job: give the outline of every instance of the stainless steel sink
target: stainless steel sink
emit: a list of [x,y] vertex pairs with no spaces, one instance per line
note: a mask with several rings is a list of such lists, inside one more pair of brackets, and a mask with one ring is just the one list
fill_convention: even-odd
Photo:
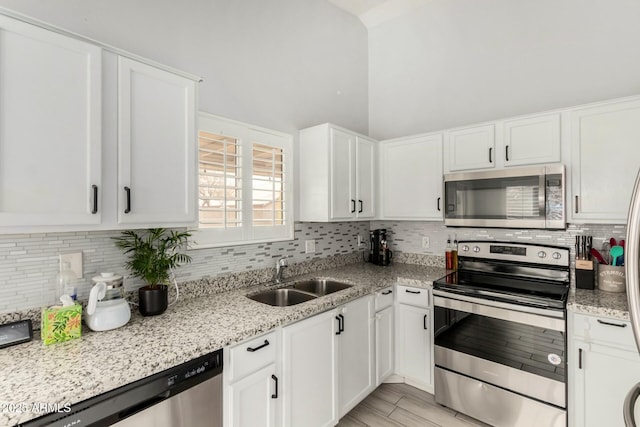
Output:
[[288,288],[290,288],[314,294],[318,296],[324,296],[351,287],[352,285],[325,279],[312,279],[295,283]]
[[274,306],[285,307],[294,305],[317,298],[315,295],[313,295],[295,290],[282,288],[280,289],[267,290],[253,295],[248,295],[247,297],[255,301]]

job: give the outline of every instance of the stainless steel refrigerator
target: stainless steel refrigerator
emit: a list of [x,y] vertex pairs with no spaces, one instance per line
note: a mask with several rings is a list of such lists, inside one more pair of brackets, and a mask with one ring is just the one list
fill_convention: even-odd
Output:
[[[640,279],[639,275],[640,265],[640,173],[639,171],[635,184],[630,205],[627,226],[625,265],[625,272],[627,283],[627,295],[629,307],[630,318],[635,338],[636,345],[640,352]],[[639,382],[629,391],[625,399],[624,406],[624,418],[627,427],[637,427],[637,422],[634,415],[636,402],[640,394],[640,373],[635,373]]]

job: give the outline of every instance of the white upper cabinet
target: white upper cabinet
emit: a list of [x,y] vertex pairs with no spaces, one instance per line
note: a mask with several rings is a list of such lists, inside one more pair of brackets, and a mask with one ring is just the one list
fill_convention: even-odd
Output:
[[640,166],[640,98],[634,98],[577,109],[571,112],[572,194],[572,218],[577,221],[608,223],[626,223],[627,212],[636,175]]
[[372,219],[375,215],[375,196],[376,192],[375,173],[377,146],[376,141],[330,124],[325,124],[302,130],[300,136],[300,221],[339,221],[365,219]]
[[196,199],[196,78],[127,58],[127,54],[71,34],[0,14],[0,233],[95,230],[125,228],[133,224],[140,227],[193,225],[197,222]]
[[442,181],[443,177],[442,158],[442,134],[435,134],[380,142],[380,219],[435,220],[442,220]]
[[444,157],[445,172],[451,172],[550,163],[556,163],[561,161],[561,121],[559,112],[509,119],[487,124],[452,130],[446,133],[446,139]]
[[546,163],[556,163],[561,161],[561,149],[560,116],[559,112],[545,115],[508,120],[503,123],[504,133],[503,150],[502,154],[505,166],[515,166]]
[[162,223],[190,224],[196,222],[195,183],[195,169],[197,150],[195,139],[195,82],[191,80],[121,56],[118,63],[118,222],[122,224],[152,225]]
[[101,171],[101,49],[96,46],[0,15],[0,227],[59,226],[80,226],[100,223],[102,207],[100,201],[102,188]]
[[446,133],[445,157],[448,161],[447,163],[448,171],[455,171],[494,168],[496,164],[495,135],[495,124],[489,124],[453,130]]

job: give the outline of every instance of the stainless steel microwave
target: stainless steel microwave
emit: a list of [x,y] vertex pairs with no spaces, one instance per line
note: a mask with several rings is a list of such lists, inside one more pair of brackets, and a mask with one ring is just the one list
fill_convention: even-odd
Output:
[[544,165],[500,170],[444,174],[445,209],[444,222],[446,226],[555,229],[566,229],[565,208],[565,165]]

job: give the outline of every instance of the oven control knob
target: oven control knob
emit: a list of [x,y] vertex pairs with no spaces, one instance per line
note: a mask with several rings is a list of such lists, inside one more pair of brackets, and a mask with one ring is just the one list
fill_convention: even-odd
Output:
[[474,246],[473,248],[473,252],[477,253],[480,252],[480,247],[478,246]]
[[552,258],[556,260],[557,260],[561,258],[561,254],[559,252],[555,252],[552,254]]
[[544,259],[542,258],[546,258],[546,253],[543,251],[539,251],[537,255],[539,256],[537,257]]
[[467,245],[463,245],[461,249],[462,249],[463,252],[468,252],[469,250],[469,246]]

